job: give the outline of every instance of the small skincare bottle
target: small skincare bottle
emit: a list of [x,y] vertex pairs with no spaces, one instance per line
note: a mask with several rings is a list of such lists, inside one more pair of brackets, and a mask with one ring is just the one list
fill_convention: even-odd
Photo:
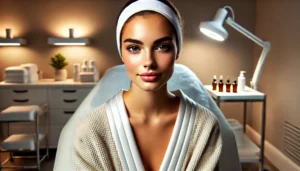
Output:
[[233,89],[233,93],[237,93],[237,89],[238,83],[237,85],[237,80],[234,80],[232,84]]
[[230,92],[228,93],[232,92],[230,91],[231,87],[231,83],[230,82],[229,77],[227,78],[226,87],[226,92]]
[[244,92],[245,91],[245,87],[246,79],[244,75],[246,72],[245,71],[241,71],[239,76],[238,79],[238,88],[237,86],[238,92]]
[[223,92],[223,87],[224,85],[223,81],[223,77],[224,76],[220,75],[219,84],[218,83],[219,92]]
[[88,72],[88,60],[83,60],[83,63],[81,67],[83,72]]
[[214,75],[212,85],[212,90],[217,90],[217,80],[216,75]]
[[73,66],[74,66],[73,71],[73,80],[74,82],[78,82],[79,80],[80,66],[80,64],[78,63],[74,63]]
[[96,72],[96,65],[94,60],[90,60],[90,63],[88,71],[89,69],[89,72]]

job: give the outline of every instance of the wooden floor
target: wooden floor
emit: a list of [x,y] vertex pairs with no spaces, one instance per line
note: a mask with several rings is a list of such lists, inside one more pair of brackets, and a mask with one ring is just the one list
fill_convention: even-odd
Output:
[[[50,151],[50,155],[49,160],[45,160],[41,165],[41,171],[53,171],[54,164],[56,151],[55,149],[51,149]],[[32,165],[36,164],[35,161],[35,159],[28,159],[24,160],[19,159],[15,159],[14,163],[12,164],[17,165],[21,165],[26,163],[26,165]],[[255,164],[242,164],[243,171],[258,171],[258,166]],[[266,170],[264,171],[279,171],[267,161],[265,166]],[[9,153],[1,153],[1,162],[3,162],[5,158],[9,157]],[[13,169],[3,169],[0,171],[13,171]],[[28,171],[32,171],[35,169],[25,169]],[[7,165],[11,165],[10,161]],[[15,170],[17,170],[16,168]]]

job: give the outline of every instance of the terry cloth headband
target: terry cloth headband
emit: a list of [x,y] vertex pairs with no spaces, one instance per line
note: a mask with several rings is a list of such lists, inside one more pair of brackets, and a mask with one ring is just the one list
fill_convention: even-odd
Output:
[[174,27],[176,31],[176,36],[178,44],[178,55],[180,51],[182,44],[182,32],[180,22],[175,12],[168,6],[162,2],[161,2],[157,0],[139,0],[135,2],[134,2],[124,9],[120,16],[119,17],[117,25],[116,36],[118,51],[121,57],[121,50],[120,41],[121,31],[126,21],[133,15],[141,11],[145,11],[147,10],[156,12],[164,16],[171,22]]

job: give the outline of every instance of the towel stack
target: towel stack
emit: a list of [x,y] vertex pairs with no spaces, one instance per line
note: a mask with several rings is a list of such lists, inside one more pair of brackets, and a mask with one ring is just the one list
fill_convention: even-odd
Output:
[[78,75],[80,76],[80,81],[83,82],[94,82],[98,81],[99,76],[98,72],[82,72]]
[[29,64],[23,64],[19,66],[17,66],[7,67],[5,70],[5,82],[10,83],[34,83],[38,81],[38,76],[37,71],[38,73],[38,68],[36,64],[32,64],[28,63]]

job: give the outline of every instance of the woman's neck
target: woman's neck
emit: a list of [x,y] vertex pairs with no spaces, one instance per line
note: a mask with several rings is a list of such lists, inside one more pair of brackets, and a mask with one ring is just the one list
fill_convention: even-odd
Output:
[[177,112],[177,108],[179,103],[179,98],[174,95],[167,90],[167,85],[165,85],[158,90],[156,91],[146,91],[141,89],[135,85],[133,85],[130,90],[123,95],[124,100],[129,116],[130,117],[135,116],[133,117],[137,116],[141,117],[146,120],[154,117],[158,117],[163,114],[165,114]]

